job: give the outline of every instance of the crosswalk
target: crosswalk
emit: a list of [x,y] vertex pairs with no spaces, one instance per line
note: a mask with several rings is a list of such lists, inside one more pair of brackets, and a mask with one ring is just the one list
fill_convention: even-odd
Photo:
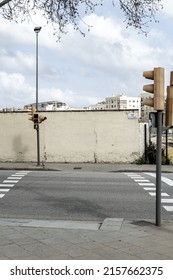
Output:
[[[153,183],[148,179],[147,179],[143,176],[147,175],[152,177],[156,177],[156,174],[148,172],[146,172],[141,175],[136,173],[124,173],[129,177],[146,191],[147,191],[150,196],[155,197],[156,195],[156,187],[155,183]],[[163,192],[163,190],[161,190],[161,200],[162,206],[166,211],[171,212],[172,215],[173,213],[173,197],[171,198],[169,194],[167,192]],[[161,176],[161,180],[169,186],[173,186],[173,180],[167,178],[163,176]]]
[[8,177],[1,183],[0,184],[0,198],[3,198],[15,185],[16,184],[24,177],[29,173],[32,171],[28,171],[22,170],[23,171],[19,171],[13,174]]

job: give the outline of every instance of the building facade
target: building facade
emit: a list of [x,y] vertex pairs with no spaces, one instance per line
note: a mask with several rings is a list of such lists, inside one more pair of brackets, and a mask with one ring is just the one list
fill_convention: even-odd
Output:
[[83,109],[90,110],[106,110],[106,102],[104,101],[100,102],[96,103],[98,104],[87,106],[89,107],[87,107]]
[[[71,108],[65,104],[67,103],[65,103],[57,101],[48,101],[46,102],[39,102],[38,105],[38,110],[41,111],[51,111],[64,110],[68,110]],[[30,109],[31,105],[37,105],[34,103],[30,104],[24,106],[24,110],[26,110]]]
[[136,109],[140,111],[141,105],[141,101],[140,97],[129,97],[123,94],[119,94],[119,95],[106,98],[106,109],[113,110],[136,110]]

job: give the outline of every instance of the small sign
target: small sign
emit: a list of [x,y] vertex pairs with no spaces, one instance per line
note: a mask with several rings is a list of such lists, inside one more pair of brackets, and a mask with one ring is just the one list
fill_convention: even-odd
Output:
[[128,119],[137,119],[138,117],[138,113],[134,112],[128,112]]

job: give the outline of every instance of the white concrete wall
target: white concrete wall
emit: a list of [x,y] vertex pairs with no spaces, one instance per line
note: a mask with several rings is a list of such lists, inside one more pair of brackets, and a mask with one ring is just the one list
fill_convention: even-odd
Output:
[[[62,112],[40,112],[48,118],[40,126],[40,155],[41,161],[54,162],[131,162],[141,154],[141,140],[139,134],[139,126],[137,118],[131,118],[129,112],[107,111],[66,111]],[[0,145],[0,161],[37,161],[36,138],[36,130],[33,129],[33,122],[28,120],[28,114],[25,112],[9,112],[7,113],[0,113],[0,124],[1,128]]]

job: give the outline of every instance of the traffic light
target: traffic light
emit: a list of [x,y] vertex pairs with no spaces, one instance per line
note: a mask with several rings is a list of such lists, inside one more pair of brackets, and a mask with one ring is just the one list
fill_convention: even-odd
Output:
[[33,118],[34,124],[34,129],[37,129],[39,122],[39,117],[38,113],[35,113]]
[[34,129],[37,129],[39,124],[43,122],[43,121],[47,119],[48,118],[42,115],[39,115],[36,111],[36,109],[34,105],[33,105],[31,106],[30,106],[29,110],[30,108],[30,110],[28,114],[30,115],[29,120],[33,121],[34,123]]
[[173,126],[173,72],[171,72],[170,75],[170,86],[167,86],[167,91],[166,108],[165,120],[165,124],[168,128],[168,126]]
[[32,121],[34,121],[34,115],[36,110],[34,105],[32,105],[29,107],[29,111],[30,110],[28,114],[31,116],[28,118],[28,119]]
[[164,68],[160,67],[157,68],[153,68],[155,69],[150,71],[145,71],[143,72],[143,76],[147,79],[153,80],[154,82],[153,84],[145,85],[143,86],[143,90],[150,93],[154,94],[154,97],[152,98],[144,99],[142,104],[153,107],[156,110],[164,110]]
[[38,123],[42,123],[43,121],[47,119],[48,118],[42,115],[39,115],[38,122]]

